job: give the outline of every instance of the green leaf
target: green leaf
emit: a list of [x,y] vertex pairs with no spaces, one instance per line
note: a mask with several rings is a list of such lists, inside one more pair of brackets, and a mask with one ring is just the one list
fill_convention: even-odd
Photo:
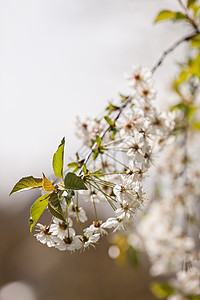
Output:
[[184,110],[187,109],[187,105],[183,103],[179,103],[177,104],[172,106],[170,109],[171,112],[178,109],[180,110]]
[[102,146],[101,145],[102,140],[97,134],[96,138],[96,142],[98,147]]
[[174,85],[176,87],[177,87],[188,79],[189,76],[191,76],[191,72],[190,69],[185,69],[181,71],[178,78],[175,80]]
[[187,19],[187,18],[184,14],[180,12],[176,12],[175,15],[174,19],[173,17],[174,21],[188,20]]
[[189,298],[187,299],[192,300],[200,300],[200,295],[195,295],[193,296],[189,296]]
[[96,175],[105,176],[101,174],[102,170],[103,169],[98,169],[98,170],[91,173],[90,174],[91,176]]
[[107,108],[105,109],[108,111],[108,115],[112,114],[111,113],[111,112],[116,111],[120,108],[119,107],[114,105],[110,102]]
[[84,183],[82,179],[75,174],[70,172],[68,173],[67,173],[64,180],[65,186],[66,189],[71,190],[69,189],[74,190],[87,190],[87,188]]
[[121,99],[122,104],[123,103],[127,101],[128,101],[129,97],[130,96],[126,96],[122,94],[119,94],[119,95]]
[[43,178],[42,187],[44,190],[45,191],[54,191],[55,189],[51,182],[47,179],[44,173],[43,174]]
[[157,23],[157,22],[171,19],[175,19],[176,15],[176,13],[168,10],[164,10],[160,12],[159,12],[154,22]]
[[134,267],[138,267],[139,265],[139,261],[138,252],[134,249],[136,248],[130,247],[129,248],[127,252],[127,255],[129,260]]
[[55,175],[59,178],[63,178],[63,166],[64,152],[65,138],[63,138],[60,145],[59,146],[53,157],[53,168]]
[[186,104],[182,102],[180,103],[179,103],[175,105],[170,108],[170,111],[173,111],[179,109],[177,110],[181,110],[185,112],[187,118],[190,119],[199,107],[195,106],[193,106]]
[[107,116],[104,117],[104,118],[109,125],[112,126],[113,125],[113,121]]
[[94,150],[93,153],[93,160],[97,160],[95,159],[97,158],[99,154],[98,150]]
[[187,7],[189,8],[193,5],[194,5],[197,0],[188,0],[187,3]]
[[76,158],[78,162],[80,158],[78,152],[76,152]]
[[192,38],[191,41],[191,47],[196,47],[200,48],[200,34],[198,34]]
[[68,164],[69,169],[70,168],[74,168],[74,170],[72,172],[74,173],[78,171],[83,165],[84,163],[84,159],[80,160],[77,161],[79,162],[73,162]]
[[174,292],[173,288],[168,284],[166,283],[161,283],[153,282],[151,285],[151,290],[154,295],[155,296],[160,299],[163,299],[173,294]]
[[30,210],[30,217],[29,221],[30,227],[30,232],[32,232],[32,230],[38,220],[41,216],[45,210],[48,204],[48,200],[51,194],[45,194],[35,201],[35,202],[32,206]]
[[193,125],[192,126],[195,130],[200,131],[200,122],[195,122],[191,124]]
[[199,79],[200,77],[200,52],[195,58],[192,62],[191,60],[191,70],[192,74],[198,77]]
[[83,171],[84,175],[88,174],[88,171],[85,164],[83,164]]
[[56,193],[51,193],[48,201],[48,207],[49,211],[53,214],[52,215],[60,219],[65,222],[67,220],[65,220],[63,212],[61,206],[58,196]]
[[200,11],[200,6],[191,5],[192,10],[193,9],[195,20],[196,18],[197,16],[198,18],[199,9]]
[[78,167],[78,163],[76,162],[71,162],[73,163],[69,163],[67,166],[70,168],[74,168]]
[[41,188],[42,187],[42,183],[43,179],[41,178],[35,178],[32,176],[27,176],[29,177],[24,177],[19,180],[15,185],[9,195],[10,196],[12,194],[23,190],[23,191],[37,188]]

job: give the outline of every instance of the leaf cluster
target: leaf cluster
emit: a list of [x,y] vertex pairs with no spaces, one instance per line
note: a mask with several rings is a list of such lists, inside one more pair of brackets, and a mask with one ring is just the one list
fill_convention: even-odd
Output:
[[74,195],[74,190],[87,190],[87,186],[85,184],[83,179],[75,174],[76,173],[68,172],[64,179],[63,175],[64,153],[65,138],[63,138],[57,150],[53,156],[53,167],[54,173],[57,178],[61,179],[62,184],[62,189],[57,185],[53,183],[47,179],[43,172],[43,178],[36,178],[32,176],[24,177],[19,180],[15,185],[12,190],[10,194],[11,195],[17,192],[39,188],[37,189],[42,189],[46,193],[35,201],[30,210],[30,217],[29,222],[31,231],[41,216],[47,208],[53,216],[58,218],[65,222],[65,216],[62,210],[61,203],[61,198],[64,191],[66,191],[67,195],[65,198],[68,206],[71,200]]
[[163,21],[170,21],[168,20],[175,22],[183,21],[189,23],[196,31],[198,27],[197,28],[196,21],[199,16],[199,13],[200,7],[198,4],[198,0],[188,0],[186,7],[180,0],[179,2],[183,11],[179,11],[163,10],[158,13],[154,21],[154,23],[157,23]]

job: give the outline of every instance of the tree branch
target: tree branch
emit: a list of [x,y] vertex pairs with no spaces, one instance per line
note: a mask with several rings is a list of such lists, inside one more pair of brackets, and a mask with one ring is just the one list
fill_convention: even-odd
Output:
[[[132,98],[130,95],[125,102],[119,107],[118,112],[113,121],[117,121],[117,120],[121,114],[124,108],[131,102]],[[93,150],[96,148],[97,144],[96,142],[95,142],[90,151],[86,157],[84,161],[85,165],[87,163],[89,159],[92,154]],[[102,140],[111,127],[110,125],[100,134],[100,137]],[[82,170],[82,167],[81,169],[79,174],[81,174]]]
[[[163,53],[159,59],[153,67],[151,71],[152,73],[152,75],[163,62],[167,55],[174,51],[178,46],[184,42],[188,41],[198,34],[199,33],[199,29],[198,29],[194,32],[193,33],[181,38],[181,39],[176,42],[166,50]],[[132,98],[133,97],[128,97],[127,101],[122,104],[119,108],[118,113],[114,119],[113,121],[115,122],[118,119],[122,112],[125,107],[131,102]],[[84,163],[86,164],[88,161],[93,152],[97,145],[97,143],[95,142],[92,147],[88,154],[85,158]],[[109,130],[111,126],[110,125],[100,134],[100,138],[103,139],[106,134]],[[82,173],[83,167],[82,167],[79,173],[79,175]]]
[[163,53],[159,59],[153,67],[151,71],[153,74],[157,69],[163,62],[167,55],[174,51],[178,46],[184,42],[188,41],[194,37],[199,33],[199,30],[197,30],[194,32],[193,33],[181,38],[181,39],[176,42],[166,50]]

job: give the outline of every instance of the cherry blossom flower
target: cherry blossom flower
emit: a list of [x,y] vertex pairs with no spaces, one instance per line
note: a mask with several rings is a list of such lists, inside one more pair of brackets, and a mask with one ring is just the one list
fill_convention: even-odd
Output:
[[42,243],[43,244],[47,244],[48,247],[55,247],[56,241],[55,243],[55,238],[51,233],[50,231],[49,233],[49,230],[45,224],[45,226],[39,223],[37,223],[36,226],[36,231],[40,231],[36,234],[35,235],[36,239]]
[[54,218],[53,223],[50,227],[52,235],[54,235],[61,239],[63,239],[68,236],[75,236],[75,231],[72,227],[73,224],[71,219],[69,218],[64,222],[58,219],[59,218]]

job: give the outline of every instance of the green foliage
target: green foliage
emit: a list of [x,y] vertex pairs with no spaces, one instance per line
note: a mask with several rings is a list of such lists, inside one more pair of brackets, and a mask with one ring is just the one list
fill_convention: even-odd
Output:
[[199,17],[198,12],[199,14],[200,6],[193,5],[192,4],[190,8],[193,10],[195,20],[197,17]]
[[98,158],[99,152],[97,150],[93,150],[93,160],[96,160],[97,156]]
[[98,147],[100,147],[102,142],[102,140],[97,134],[96,138],[96,142]]
[[102,169],[100,169],[98,170],[91,173],[90,172],[90,176],[93,176],[98,177],[105,176],[103,175],[102,174]]
[[200,295],[195,295],[193,296],[189,296],[189,298],[187,299],[192,300],[200,300]]
[[87,168],[85,164],[83,164],[83,172],[85,176],[86,174],[87,176],[88,172]]
[[195,47],[200,48],[200,34],[195,35],[193,38],[192,38],[190,42],[191,46],[191,47]]
[[35,201],[35,202],[32,206],[30,210],[30,217],[29,221],[30,227],[30,232],[32,232],[32,230],[38,220],[41,216],[45,210],[48,204],[48,201],[51,194],[45,194]]
[[68,164],[67,166],[70,168],[74,168],[73,173],[77,172],[81,167],[82,169],[82,167],[84,164],[84,159],[80,160],[78,156],[77,158],[77,162],[73,162]]
[[183,83],[190,77],[191,77],[191,73],[190,69],[183,69],[180,73],[178,77],[174,82],[174,87],[177,93],[180,94],[179,87],[179,85]]
[[115,123],[107,116],[104,117],[104,118],[106,121],[111,127],[114,126]]
[[189,8],[194,5],[197,1],[198,0],[187,0],[187,7]]
[[44,174],[43,172],[43,178],[42,187],[44,190],[45,191],[54,191],[55,189],[51,182],[48,180]]
[[154,22],[155,23],[157,23],[161,21],[171,20],[175,22],[177,21],[188,20],[188,17],[181,12],[180,11],[176,12],[175,12],[168,10],[162,10],[164,11],[160,11],[157,16]]
[[174,289],[168,284],[167,283],[163,283],[153,282],[150,287],[151,290],[154,296],[160,299],[163,299],[173,294],[174,293]]
[[122,94],[119,94],[121,99],[121,100],[122,103],[126,102],[129,98],[129,96],[126,96]]
[[154,22],[156,23],[162,21],[168,20],[170,19],[174,19],[176,17],[176,13],[168,10],[162,10],[164,11],[160,11],[157,16]]
[[112,138],[113,140],[116,134],[117,130],[116,126],[115,121],[113,121],[107,116],[104,117],[106,121],[109,125],[110,126],[109,131],[113,132],[112,133],[111,139]]
[[[189,59],[187,63],[182,66],[182,70],[180,71],[179,75],[176,79],[173,84],[175,91],[182,97],[180,86],[188,81],[193,77],[197,77],[200,78],[200,53],[199,53],[193,58]],[[198,38],[199,40],[199,35]]]
[[63,212],[61,206],[60,201],[58,197],[58,193],[57,195],[54,191],[52,194],[51,192],[48,203],[48,208],[51,213],[52,213],[52,215],[60,219],[65,222],[65,220]]
[[119,108],[119,107],[114,105],[110,102],[106,109],[107,112],[108,110],[108,115],[110,115],[113,111],[117,111]]
[[185,15],[181,12],[176,12],[175,14],[175,18],[172,20],[175,21],[187,20],[187,16]]
[[69,163],[67,166],[70,168],[74,168],[78,167],[78,163],[76,162],[71,162],[73,163]]
[[101,140],[100,136],[97,135],[96,137],[96,141],[95,140],[94,143],[96,142],[97,145],[97,147],[91,151],[93,151],[93,160],[95,160],[98,156],[99,154],[103,154],[105,150],[105,149],[102,144],[102,138]]
[[139,260],[138,253],[135,248],[134,248],[130,246],[128,249],[127,253],[128,259],[130,262],[134,267],[138,267],[139,265]]
[[170,111],[179,110],[183,111],[184,112],[187,119],[190,119],[199,107],[187,104],[183,102],[182,102],[180,103],[179,103],[175,105],[170,108]]
[[190,60],[189,63],[188,63],[191,74],[192,75],[197,76],[200,80],[200,53],[198,53],[195,58]]
[[58,148],[53,157],[53,168],[55,175],[59,178],[63,178],[63,168],[64,152],[65,138],[63,138],[60,145],[59,144]]
[[70,172],[68,172],[65,177],[64,181],[65,187],[68,190],[87,190],[87,188],[82,179],[75,174]]
[[195,130],[200,131],[200,122],[194,122],[193,121],[192,126]]
[[35,178],[32,176],[27,176],[29,177],[24,177],[19,180],[15,185],[9,195],[10,196],[12,194],[23,190],[23,191],[37,188],[41,188],[42,186],[43,179],[41,178]]

